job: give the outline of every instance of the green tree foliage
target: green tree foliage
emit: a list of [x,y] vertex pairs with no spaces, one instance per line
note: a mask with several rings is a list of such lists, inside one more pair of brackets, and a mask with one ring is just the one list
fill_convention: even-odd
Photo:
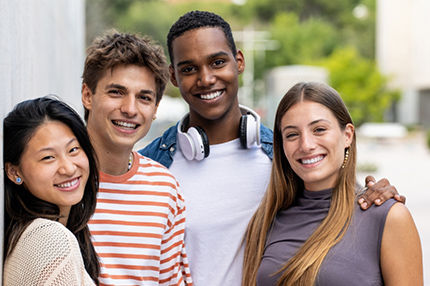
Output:
[[[325,65],[330,72],[330,84],[341,93],[350,109],[356,124],[360,124],[365,121],[381,121],[386,109],[399,98],[399,92],[386,90],[387,79],[380,74],[375,63],[375,20],[376,0],[247,0],[244,5],[236,5],[230,2],[192,1],[175,2],[152,0],[87,0],[87,43],[107,29],[112,27],[124,31],[150,35],[166,49],[166,38],[169,28],[182,14],[192,10],[205,10],[217,13],[229,22],[235,32],[241,30],[247,25],[257,31],[269,31],[270,39],[279,42],[279,48],[274,51],[265,51],[263,56],[261,51],[254,53],[245,50],[245,58],[249,60],[251,56],[254,60],[254,82],[262,82],[266,69],[286,65]],[[178,90],[169,84],[166,93],[175,96],[180,96]],[[260,86],[259,96],[265,95]],[[238,41],[238,49],[242,44]]]
[[280,43],[280,49],[267,52],[267,67],[272,67],[284,65],[290,65],[310,63],[330,55],[339,42],[339,38],[334,27],[327,22],[320,19],[313,18],[304,22],[300,22],[298,16],[292,13],[278,13],[273,22],[270,30],[272,38]]
[[320,18],[332,23],[339,27],[343,25],[342,20],[344,20],[343,14],[344,15],[346,11],[352,11],[352,9],[360,3],[360,0],[248,0],[247,4],[254,12],[256,17],[264,22],[269,22],[280,12],[286,13],[287,12],[297,14],[300,20],[301,21],[305,21],[311,18]]
[[351,47],[336,49],[331,56],[320,63],[329,70],[330,78],[330,85],[338,91],[341,95],[349,109],[355,124],[358,126],[365,122],[381,122],[384,118],[384,113],[391,105],[395,101],[399,99],[400,95],[399,91],[391,91],[386,88],[386,84],[388,79],[379,72],[375,63],[373,60],[366,59],[359,55],[355,47]]

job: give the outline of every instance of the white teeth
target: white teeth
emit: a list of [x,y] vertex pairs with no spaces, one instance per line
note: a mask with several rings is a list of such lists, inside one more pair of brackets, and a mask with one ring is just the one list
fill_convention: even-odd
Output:
[[323,158],[323,156],[319,156],[311,159],[303,159],[301,160],[302,164],[311,164],[321,161]]
[[200,98],[203,99],[207,100],[215,98],[220,96],[222,92],[223,91],[218,91],[216,92],[215,92],[207,94],[200,94]]
[[78,178],[75,179],[75,180],[62,184],[58,184],[55,186],[62,188],[67,188],[77,184],[78,182]]
[[128,129],[134,129],[136,128],[136,124],[124,122],[118,121],[114,121],[114,125],[115,124],[118,126]]

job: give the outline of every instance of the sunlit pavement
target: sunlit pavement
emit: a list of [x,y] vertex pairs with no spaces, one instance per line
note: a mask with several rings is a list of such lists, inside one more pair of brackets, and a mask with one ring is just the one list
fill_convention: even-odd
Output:
[[[406,205],[412,214],[419,231],[423,250],[424,262],[424,285],[430,285],[430,150],[426,145],[424,132],[417,132],[412,135],[409,135],[403,139],[374,139],[359,137],[357,141],[358,147],[358,168],[367,169],[358,173],[358,180],[364,184],[364,179],[366,175],[373,175],[377,180],[385,177],[396,187],[399,193],[406,196]],[[370,167],[377,167],[376,171],[370,171]]]

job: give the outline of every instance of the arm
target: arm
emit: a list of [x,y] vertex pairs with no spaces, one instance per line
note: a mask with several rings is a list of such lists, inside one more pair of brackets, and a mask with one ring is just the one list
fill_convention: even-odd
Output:
[[168,228],[166,228],[163,237],[161,246],[160,267],[160,278],[159,285],[172,285],[183,286],[187,285],[189,286],[193,285],[191,279],[190,270],[186,253],[184,240],[185,226],[185,208],[184,201],[179,191],[179,187],[177,184],[177,189],[174,189],[176,200],[170,203],[171,208],[169,208],[171,211],[168,216]]
[[381,248],[381,266],[382,274],[385,285],[389,286],[394,285],[398,286],[407,285],[423,285],[423,268],[421,244],[418,232],[411,215],[405,205],[396,203],[391,208],[387,216],[382,239]]
[[367,176],[365,179],[366,183],[366,187],[368,187],[367,191],[359,198],[358,202],[363,210],[367,209],[374,203],[377,205],[381,205],[387,200],[394,197],[396,200],[405,204],[406,198],[398,193],[395,187],[391,185],[387,179],[382,179],[375,183],[376,179],[372,176]]

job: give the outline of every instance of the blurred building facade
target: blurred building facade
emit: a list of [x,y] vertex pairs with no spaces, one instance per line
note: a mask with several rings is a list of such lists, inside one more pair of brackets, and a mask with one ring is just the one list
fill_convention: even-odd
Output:
[[299,82],[303,82],[314,81],[329,84],[329,74],[328,70],[322,67],[299,65],[293,65],[291,66],[281,66],[270,69],[265,76],[267,95],[263,104],[265,112],[262,117],[262,121],[267,127],[273,128],[277,107],[281,99],[292,86]]
[[381,72],[390,77],[390,87],[401,90],[402,99],[394,110],[395,116],[394,120],[406,125],[413,125],[418,124],[428,128],[430,124],[430,35],[428,28],[430,25],[430,0],[377,0],[376,33],[376,58]]
[[[0,0],[0,86],[2,87],[0,112],[3,119],[15,104],[24,100],[51,94],[55,94],[76,108],[80,114],[84,114],[80,98],[81,77],[85,52],[84,33],[85,29],[85,0],[26,0],[12,1]],[[3,124],[0,124],[0,156],[3,165]],[[3,182],[0,183],[0,206],[4,205],[3,196]],[[0,230],[3,234],[3,208],[0,207]],[[0,245],[3,246],[3,238],[0,234]],[[3,181],[3,172],[0,172],[0,180]],[[2,281],[2,272],[0,272],[0,281]]]

